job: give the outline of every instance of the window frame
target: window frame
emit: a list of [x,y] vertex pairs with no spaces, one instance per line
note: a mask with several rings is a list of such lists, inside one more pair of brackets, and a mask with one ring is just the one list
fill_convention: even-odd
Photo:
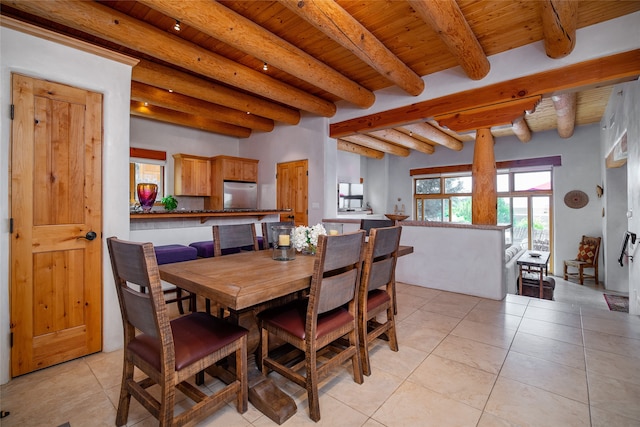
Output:
[[166,190],[166,152],[162,151],[136,148],[132,147],[130,148],[129,169],[129,202],[133,205],[140,202],[138,202],[136,187],[138,183],[136,179],[136,164],[151,165],[160,166],[160,176],[158,180],[158,192],[155,205],[160,205],[160,200],[164,197]]

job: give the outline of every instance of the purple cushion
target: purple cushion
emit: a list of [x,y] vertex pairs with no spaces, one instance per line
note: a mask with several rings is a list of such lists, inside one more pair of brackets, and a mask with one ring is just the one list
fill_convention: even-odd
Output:
[[154,248],[158,265],[191,260],[195,260],[197,257],[197,250],[192,247],[176,244],[168,245],[155,246]]
[[195,242],[188,245],[191,247],[196,248],[198,257],[203,258],[214,257],[214,246],[213,241],[198,241],[200,242]]

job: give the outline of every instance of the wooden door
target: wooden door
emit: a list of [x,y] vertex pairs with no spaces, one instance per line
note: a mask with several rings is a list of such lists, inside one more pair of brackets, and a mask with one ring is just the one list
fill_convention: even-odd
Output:
[[101,226],[102,94],[14,74],[12,78],[12,102],[14,106],[11,147],[11,213],[12,223],[10,255],[10,320],[13,345],[11,351],[11,375],[16,376],[102,350],[102,231]]
[[281,214],[280,221],[289,221],[293,220],[296,226],[301,225],[308,225],[308,161],[304,160],[277,164],[277,209],[291,209],[292,213]]

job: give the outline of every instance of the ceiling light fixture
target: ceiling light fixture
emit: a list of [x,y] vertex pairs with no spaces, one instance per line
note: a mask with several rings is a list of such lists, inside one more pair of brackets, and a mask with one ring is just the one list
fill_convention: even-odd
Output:
[[266,62],[264,62],[263,65],[262,69],[264,70],[262,71],[266,71],[268,70],[268,66]]
[[173,27],[174,30],[179,32],[180,30],[181,32],[181,28],[180,21],[176,20],[176,21]]

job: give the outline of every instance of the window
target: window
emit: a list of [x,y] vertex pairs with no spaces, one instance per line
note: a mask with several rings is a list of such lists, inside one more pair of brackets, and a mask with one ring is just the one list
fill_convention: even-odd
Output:
[[166,164],[166,153],[162,151],[149,150],[133,148],[130,148],[130,204],[138,203],[138,198],[136,189],[138,183],[154,183],[158,185],[158,192],[156,200],[163,198],[165,193],[164,176],[164,171]]
[[438,177],[420,178],[415,180],[416,221],[417,220],[463,223],[471,223],[472,210],[471,212],[472,200],[471,196],[472,188],[472,176],[448,176],[446,177]]

